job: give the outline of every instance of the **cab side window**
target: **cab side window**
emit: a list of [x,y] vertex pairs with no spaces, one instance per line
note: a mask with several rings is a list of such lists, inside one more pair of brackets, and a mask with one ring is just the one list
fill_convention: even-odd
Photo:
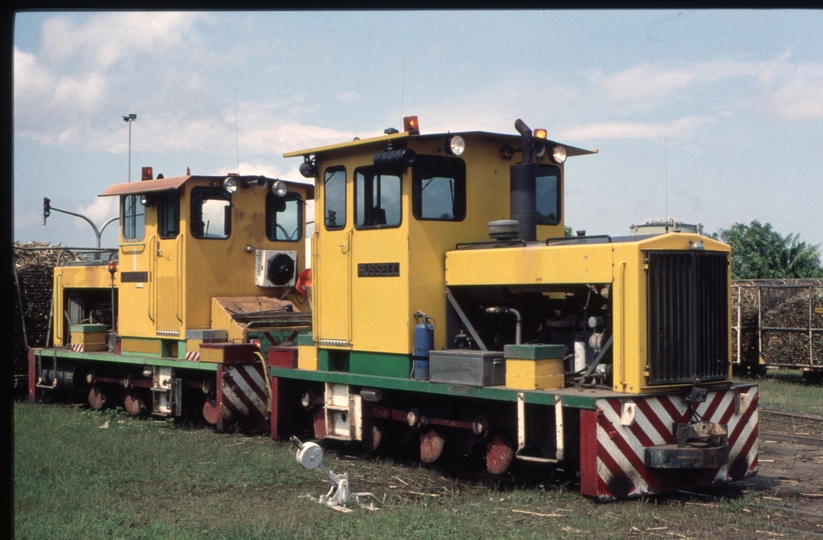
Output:
[[542,165],[537,167],[536,178],[536,202],[537,212],[536,221],[538,225],[556,225],[560,223],[560,203],[561,199],[560,186],[560,174],[558,168],[551,166],[544,166]]
[[158,233],[161,238],[167,239],[177,237],[180,232],[180,216],[179,203],[180,195],[178,190],[159,192],[157,196],[158,222]]
[[324,223],[327,230],[334,230],[343,229],[346,224],[346,172],[344,168],[339,167],[327,169],[324,176],[324,199],[323,203],[324,209]]
[[465,164],[462,159],[442,156],[435,156],[419,155],[414,165],[412,184],[413,215],[420,220],[461,221],[466,217],[466,187]]
[[266,235],[269,240],[295,242],[302,238],[303,208],[303,202],[297,194],[289,193],[283,197],[279,197],[270,191],[266,194]]
[[399,173],[383,171],[373,166],[357,168],[355,174],[355,205],[356,211],[355,224],[358,229],[396,227],[401,224],[401,181]]
[[215,239],[225,239],[229,237],[231,232],[231,210],[230,195],[220,188],[204,187],[196,187],[191,190],[191,233],[194,238]]
[[127,195],[122,197],[121,202],[121,222],[122,236],[124,240],[140,240],[145,236],[146,212],[145,208],[141,202],[141,195]]

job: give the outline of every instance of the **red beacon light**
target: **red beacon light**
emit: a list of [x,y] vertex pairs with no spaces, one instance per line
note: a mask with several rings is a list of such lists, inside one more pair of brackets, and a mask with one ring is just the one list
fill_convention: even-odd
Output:
[[534,138],[546,139],[547,137],[547,131],[548,130],[539,128],[534,130]]
[[111,259],[108,263],[108,270],[110,274],[114,275],[117,270],[117,262]]
[[418,116],[409,116],[403,118],[404,131],[408,132],[411,134],[418,134],[420,133],[419,129]]

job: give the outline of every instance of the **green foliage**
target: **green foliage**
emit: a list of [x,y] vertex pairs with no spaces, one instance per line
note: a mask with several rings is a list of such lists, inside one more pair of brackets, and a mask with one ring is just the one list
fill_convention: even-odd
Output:
[[799,234],[789,234],[784,237],[768,223],[764,225],[756,220],[747,225],[736,223],[728,229],[722,229],[712,236],[729,244],[732,248],[732,279],[788,279],[819,278],[823,277],[823,269],[820,258],[819,246],[813,246],[799,240]]
[[575,233],[572,227],[571,227],[567,225],[565,226],[564,227],[564,236],[567,237],[574,237]]

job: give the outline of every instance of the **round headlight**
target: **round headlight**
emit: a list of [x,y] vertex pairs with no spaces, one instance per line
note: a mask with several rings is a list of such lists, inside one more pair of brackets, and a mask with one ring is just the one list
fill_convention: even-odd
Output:
[[232,177],[226,177],[223,182],[223,188],[228,194],[232,194],[236,192],[238,188],[238,183],[236,178]]
[[277,180],[272,185],[272,192],[277,196],[282,198],[286,196],[288,192],[288,187],[283,181]]
[[553,147],[551,158],[554,163],[559,164],[564,163],[567,157],[567,152],[565,146],[560,145]]
[[450,155],[457,156],[461,156],[465,149],[465,142],[463,138],[456,135],[447,140],[446,150]]

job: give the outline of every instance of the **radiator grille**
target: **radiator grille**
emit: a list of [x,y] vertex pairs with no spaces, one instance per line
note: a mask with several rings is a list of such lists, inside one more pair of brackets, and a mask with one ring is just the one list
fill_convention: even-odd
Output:
[[650,252],[648,258],[648,341],[649,385],[691,383],[698,379],[702,381],[722,380],[728,377],[729,362],[728,351],[728,296],[727,257],[725,253],[696,252]]

